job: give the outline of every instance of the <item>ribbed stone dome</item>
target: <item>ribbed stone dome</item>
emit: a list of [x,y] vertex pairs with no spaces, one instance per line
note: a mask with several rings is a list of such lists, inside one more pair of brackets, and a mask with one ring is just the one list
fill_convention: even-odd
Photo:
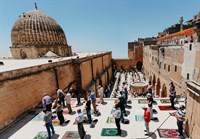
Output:
[[15,23],[12,29],[11,35],[12,47],[21,46],[50,46],[63,45],[67,45],[67,41],[64,32],[58,23],[53,19],[46,14],[43,13],[38,10],[31,10],[19,16],[19,18]]

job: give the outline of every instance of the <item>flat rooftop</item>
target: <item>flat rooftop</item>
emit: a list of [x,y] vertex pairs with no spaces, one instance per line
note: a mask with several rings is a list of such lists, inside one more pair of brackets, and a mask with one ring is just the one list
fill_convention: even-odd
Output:
[[4,63],[4,65],[0,65],[0,72],[4,72],[14,70],[21,69],[25,68],[32,67],[45,64],[49,63],[48,60],[52,60],[52,64],[53,62],[57,62],[71,59],[76,59],[78,55],[80,57],[78,58],[83,58],[88,56],[92,56],[94,55],[106,53],[107,52],[91,52],[79,53],[80,52],[76,53],[76,56],[65,57],[55,58],[49,58],[27,59],[4,59],[0,58],[0,61]]
[[[116,126],[112,119],[108,122],[108,117],[112,117],[111,111],[114,103],[115,98],[105,98],[106,104],[102,105],[103,104],[98,104],[98,108],[101,114],[100,116],[96,116],[92,115],[93,120],[98,119],[98,122],[96,123],[94,128],[90,128],[90,125],[84,123],[84,126],[86,133],[85,139],[118,139],[122,138],[129,139],[141,139],[146,138],[159,139],[161,138],[160,134],[164,134],[163,130],[168,132],[168,134],[174,134],[172,138],[177,138],[175,133],[171,132],[176,132],[175,129],[177,129],[176,121],[176,117],[169,116],[169,112],[174,112],[174,110],[160,110],[159,106],[170,106],[170,103],[166,100],[167,98],[163,99],[155,98],[156,104],[153,105],[153,108],[158,112],[153,116],[158,118],[158,121],[150,121],[150,128],[151,136],[145,136],[144,128],[145,130],[144,122],[142,117],[144,110],[140,107],[147,106],[146,102],[146,98],[130,98],[131,104],[127,104],[133,108],[126,109],[128,116],[123,118],[130,120],[130,124],[121,124],[122,136],[102,136],[101,133],[103,128],[116,128]],[[19,122],[14,124],[0,134],[0,138],[19,139],[33,139],[40,132],[46,132],[46,129],[44,125],[43,118],[44,115],[43,112],[39,112],[34,118],[34,114],[30,113],[23,117]],[[80,108],[83,110],[85,106],[85,102],[80,106],[76,106],[76,99],[73,99],[72,103],[72,107],[74,114],[72,115],[64,113],[65,120],[70,120],[68,124],[63,126],[57,125],[57,117],[54,121],[54,127],[56,134],[51,139],[68,139],[63,137],[66,132],[73,132],[77,133],[77,125],[73,124],[77,115],[76,110]],[[176,107],[184,103],[182,98],[176,103]],[[23,122],[26,117],[30,117],[32,114],[32,120],[25,122]],[[159,134],[158,129],[161,129]],[[82,101],[83,103],[83,98]],[[20,125],[21,122],[21,127]]]

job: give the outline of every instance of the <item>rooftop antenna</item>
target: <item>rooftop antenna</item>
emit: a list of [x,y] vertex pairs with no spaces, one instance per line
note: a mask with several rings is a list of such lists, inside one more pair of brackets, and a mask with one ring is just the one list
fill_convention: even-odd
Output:
[[36,1],[34,4],[35,4],[35,9],[38,10]]

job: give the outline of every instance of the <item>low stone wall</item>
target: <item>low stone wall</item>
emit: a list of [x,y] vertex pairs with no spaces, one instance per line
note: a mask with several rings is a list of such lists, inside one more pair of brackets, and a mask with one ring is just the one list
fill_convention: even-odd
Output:
[[116,67],[118,70],[123,68],[124,69],[129,69],[130,67],[134,67],[135,65],[136,64],[134,60],[130,59],[113,59],[113,62]]
[[[82,58],[75,60],[73,59],[50,63],[42,65],[21,69],[10,71],[0,73],[0,117],[0,129],[4,128],[26,111],[32,108],[40,103],[44,93],[48,93],[48,95],[52,96],[56,94],[55,88],[59,88],[64,89],[73,82],[75,86],[78,86],[83,89],[87,88],[96,90],[100,79],[105,89],[112,77],[112,73],[111,52],[106,52],[108,53],[99,54]],[[95,81],[95,84],[91,84],[91,83]],[[83,66],[85,62],[87,64]],[[85,79],[89,77],[89,80]]]

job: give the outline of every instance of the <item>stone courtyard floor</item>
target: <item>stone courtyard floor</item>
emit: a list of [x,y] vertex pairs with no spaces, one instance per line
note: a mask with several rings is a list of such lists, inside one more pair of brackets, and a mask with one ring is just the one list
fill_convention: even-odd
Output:
[[[84,126],[86,133],[85,139],[117,139],[121,138],[130,139],[143,139],[147,138],[151,139],[168,138],[177,138],[177,133],[175,129],[177,129],[176,121],[176,117],[169,116],[169,112],[173,112],[175,110],[160,110],[158,106],[167,106],[171,103],[161,103],[161,99],[155,97],[155,101],[158,103],[153,105],[153,108],[158,112],[153,116],[158,118],[158,121],[150,121],[150,128],[151,136],[145,136],[144,128],[144,122],[142,117],[143,113],[142,107],[147,106],[145,98],[130,98],[132,104],[127,104],[133,107],[130,109],[126,109],[128,116],[124,118],[127,119],[131,122],[128,124],[121,124],[122,136],[102,136],[101,133],[103,128],[116,128],[115,123],[112,122],[112,118],[108,121],[108,117],[112,117],[111,112],[114,102],[115,98],[105,98],[106,105],[98,104],[98,108],[101,114],[100,116],[96,117],[92,115],[93,120],[98,119],[96,123],[94,128],[90,128],[89,124],[84,124]],[[0,138],[3,139],[9,138],[12,139],[33,139],[40,132],[46,134],[46,129],[44,125],[43,118],[43,113],[41,112],[33,118],[33,114],[31,112],[25,116],[18,122],[14,124],[8,128],[0,134]],[[70,120],[68,124],[64,126],[56,125],[58,124],[56,118],[54,121],[54,127],[56,134],[51,139],[77,139],[77,125],[73,124],[77,115],[77,113],[70,115],[65,112],[64,116],[66,120]],[[81,106],[76,106],[75,98],[73,99],[72,108],[74,112],[79,108],[84,109],[85,103]],[[181,101],[176,104],[176,107],[183,103],[182,99],[178,99]],[[115,131],[106,130],[107,134],[111,134]],[[63,137],[65,133],[72,137]],[[158,129],[161,131],[159,135]],[[27,117],[32,120],[27,120]],[[169,135],[169,137],[166,136]]]

